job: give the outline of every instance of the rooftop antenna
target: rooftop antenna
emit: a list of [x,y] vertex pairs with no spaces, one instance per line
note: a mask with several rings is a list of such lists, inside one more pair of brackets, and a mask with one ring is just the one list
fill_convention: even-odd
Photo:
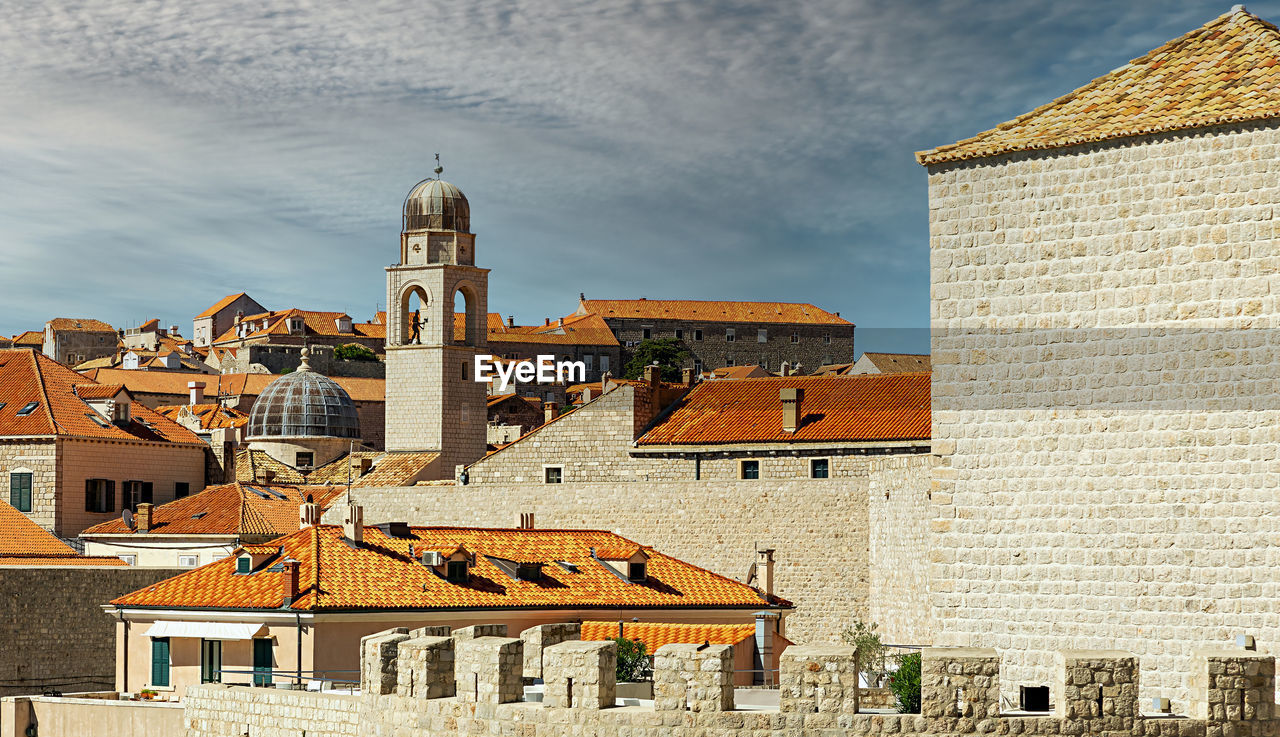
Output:
[[440,153],[435,153],[436,166],[433,171],[436,175],[437,181],[440,181],[440,176],[443,172],[443,168],[440,162]]

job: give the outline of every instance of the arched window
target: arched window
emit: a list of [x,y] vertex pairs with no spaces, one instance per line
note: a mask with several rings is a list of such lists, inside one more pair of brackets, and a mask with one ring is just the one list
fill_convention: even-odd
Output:
[[422,344],[426,342],[426,326],[430,299],[424,289],[416,284],[403,291],[400,308],[399,335],[395,336],[397,345]]
[[455,327],[453,337],[454,344],[473,346],[477,345],[479,340],[478,331],[487,327],[481,323],[482,316],[476,314],[476,301],[473,290],[467,284],[457,288],[454,295]]

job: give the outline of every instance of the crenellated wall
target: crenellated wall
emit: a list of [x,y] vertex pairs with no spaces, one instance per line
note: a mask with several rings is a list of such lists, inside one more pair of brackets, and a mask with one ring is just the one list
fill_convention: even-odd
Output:
[[[187,690],[186,737],[297,737],[304,729],[307,737],[442,737],[467,734],[540,735],[628,735],[635,737],[836,737],[888,734],[905,736],[1003,734],[1205,737],[1267,737],[1280,735],[1280,720],[1273,720],[1275,677],[1273,657],[1241,650],[1197,650],[1192,717],[1141,716],[1138,699],[1139,666],[1133,654],[1114,651],[1064,651],[1059,654],[1054,713],[1042,715],[1000,713],[1000,660],[993,649],[927,649],[922,653],[922,714],[859,713],[853,649],[846,646],[792,646],[782,656],[780,709],[735,711],[731,646],[666,645],[656,651],[654,706],[613,707],[616,651],[610,642],[563,641],[542,650],[547,697],[541,702],[519,702],[524,643],[541,638],[509,638],[474,632],[445,637],[392,630],[366,638],[362,646],[364,684],[358,697],[207,684]],[[432,656],[426,668],[421,653],[457,650],[457,660]],[[404,689],[406,670],[415,672],[413,689]],[[458,696],[433,696],[453,690]]]

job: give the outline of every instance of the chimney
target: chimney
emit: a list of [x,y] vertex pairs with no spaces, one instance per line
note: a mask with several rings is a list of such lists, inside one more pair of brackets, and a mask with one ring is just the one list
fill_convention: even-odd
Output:
[[372,459],[367,457],[353,457],[348,460],[352,478],[358,478],[369,472],[372,466]]
[[591,387],[587,386],[582,392],[581,401],[584,404],[590,402],[592,398],[592,394]]
[[691,388],[694,384],[694,370],[691,368],[684,368],[682,371],[682,383],[687,388]]
[[300,529],[303,529],[320,524],[321,518],[321,514],[320,505],[313,502],[305,502],[299,506],[300,524]]
[[548,317],[544,318],[544,325],[549,327],[550,323],[550,319],[551,318]]
[[153,505],[149,503],[140,503],[137,507],[137,511],[135,517],[136,531],[139,533],[148,533],[152,526],[152,515]]
[[782,431],[790,433],[797,432],[802,416],[803,389],[794,387],[780,389],[779,393],[782,406]]
[[283,573],[282,577],[283,585],[283,606],[289,606],[298,598],[299,590],[299,561],[292,559],[288,559],[282,562]]
[[609,383],[612,379],[612,375],[610,371],[603,371],[601,379],[601,395],[607,392],[609,387]]
[[352,542],[359,544],[363,542],[363,508],[353,503],[348,503],[343,523],[343,531],[344,537]]
[[543,403],[544,413],[544,424],[550,422],[556,418],[558,406],[556,402],[547,401]]
[[757,550],[756,571],[756,576],[757,586],[764,594],[773,594],[774,564],[774,549],[764,549],[762,550]]
[[170,325],[169,328],[169,336],[175,336],[178,334],[179,326],[177,325]]
[[239,310],[235,313],[234,324],[239,325],[243,321],[244,315],[243,311]]
[[507,325],[508,327],[512,328],[515,326],[514,323],[514,315],[510,315],[508,316]]
[[783,378],[790,375],[790,366],[789,362],[783,361],[780,368],[780,374]]
[[660,367],[655,364],[652,364],[644,367],[643,377],[645,382],[648,383],[651,387],[656,385],[660,376]]
[[563,327],[563,319],[562,317],[557,319],[557,326],[559,327]]
[[202,404],[204,400],[204,391],[206,384],[202,382],[197,382],[193,381],[188,383],[190,402],[191,406]]
[[534,512],[524,512],[520,514],[519,529],[526,530],[530,530],[535,529],[534,522]]

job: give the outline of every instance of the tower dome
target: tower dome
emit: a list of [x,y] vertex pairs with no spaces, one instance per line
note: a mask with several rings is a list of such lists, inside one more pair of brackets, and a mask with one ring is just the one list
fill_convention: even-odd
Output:
[[351,397],[332,379],[312,371],[307,363],[308,351],[303,348],[302,361],[298,369],[275,380],[266,387],[252,406],[248,426],[248,439],[268,440],[276,438],[334,438],[359,440],[361,436],[357,411]]
[[469,204],[465,196],[456,186],[438,179],[425,179],[414,186],[406,198],[403,211],[403,228],[405,232],[424,229],[453,231],[470,233]]

